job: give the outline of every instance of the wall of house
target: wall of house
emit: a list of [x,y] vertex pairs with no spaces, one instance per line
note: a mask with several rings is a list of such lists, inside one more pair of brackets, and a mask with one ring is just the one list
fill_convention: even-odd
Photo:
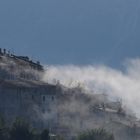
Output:
[[[45,125],[44,123],[45,117],[48,121],[51,113],[53,115],[52,119],[55,119],[50,121],[56,122],[57,118],[56,110],[57,104],[57,99],[56,94],[57,92],[55,87],[48,86],[42,85],[44,86],[37,86],[33,87],[27,86],[15,86],[17,85],[8,86],[7,84],[5,85],[1,84],[3,85],[0,85],[0,113],[9,123],[14,121],[17,117],[20,117],[26,119],[34,124],[35,126],[44,128],[48,126],[50,124],[46,124],[48,123],[47,120]],[[55,112],[55,116],[54,117],[53,111]]]

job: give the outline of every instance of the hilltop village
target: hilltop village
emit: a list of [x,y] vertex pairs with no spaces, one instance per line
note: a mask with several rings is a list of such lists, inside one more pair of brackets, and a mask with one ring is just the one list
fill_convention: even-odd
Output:
[[7,53],[6,49],[3,49],[3,51],[0,47],[0,58],[1,76],[0,76],[2,79],[6,79],[13,80],[20,78],[25,79],[39,80],[39,76],[38,78],[37,74],[34,74],[35,72],[39,74],[39,73],[43,72],[44,68],[43,67],[40,63],[39,61],[35,62],[33,62],[33,61],[28,58],[30,57],[24,56],[18,56],[11,53],[10,52],[9,50]]
[[67,88],[60,84],[59,82],[55,84],[49,84],[42,81],[41,79],[45,70],[38,60],[36,63],[26,56],[18,56],[6,51],[6,49],[0,49],[0,115],[6,119],[7,124],[11,124],[17,117],[23,118],[32,124],[36,128],[40,129],[49,128],[50,132],[56,135],[63,135],[67,139],[73,139],[76,135],[82,131],[89,129],[98,128],[104,128],[107,130],[112,132],[117,140],[125,140],[123,139],[132,140],[137,140],[140,135],[140,123],[138,119],[134,116],[126,112],[122,105],[119,101],[114,102],[109,100],[105,94],[87,94],[85,90],[80,87],[71,88]]

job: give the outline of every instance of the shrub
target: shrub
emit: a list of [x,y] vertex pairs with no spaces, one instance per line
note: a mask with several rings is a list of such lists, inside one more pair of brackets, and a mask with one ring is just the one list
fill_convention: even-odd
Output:
[[78,140],[114,140],[114,136],[111,134],[107,132],[103,129],[95,129],[93,130],[87,131],[83,133],[82,133],[78,136]]

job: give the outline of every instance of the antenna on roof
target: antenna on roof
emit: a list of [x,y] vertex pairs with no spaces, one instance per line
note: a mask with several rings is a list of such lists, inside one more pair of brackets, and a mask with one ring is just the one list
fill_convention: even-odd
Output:
[[6,53],[6,49],[3,49],[4,53],[5,56]]
[[0,47],[0,54],[2,54],[2,49]]

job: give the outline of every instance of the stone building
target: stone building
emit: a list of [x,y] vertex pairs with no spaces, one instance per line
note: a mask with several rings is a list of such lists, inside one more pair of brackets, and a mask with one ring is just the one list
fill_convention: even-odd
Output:
[[0,116],[4,117],[8,125],[13,123],[17,117],[22,118],[29,122],[32,126],[36,128],[41,129],[47,128],[54,132],[57,128],[58,130],[59,122],[59,114],[57,109],[60,102],[59,98],[60,99],[63,92],[62,91],[61,87],[58,85],[53,85],[42,82],[41,80],[44,70],[43,66],[41,65],[39,61],[35,62],[29,59],[29,57],[25,56],[17,56],[13,54],[11,54],[4,49],[4,50],[0,49]]
[[[42,124],[45,122],[42,119],[44,114],[49,114],[53,113],[53,106],[56,106],[57,104],[57,97],[56,93],[60,92],[60,89],[57,89],[56,86],[41,83],[38,83],[31,81],[21,82],[17,81],[6,80],[0,83],[0,113],[9,123],[14,121],[16,117],[24,118],[25,119],[30,122],[32,122],[33,125],[39,128],[44,128],[49,126],[48,118],[46,124]],[[53,123],[55,119],[54,118]]]
[[44,69],[42,65],[41,65],[39,61],[35,62],[29,59],[29,57],[25,56],[17,56],[13,54],[12,54],[9,52],[7,53],[5,48],[2,52],[2,49],[0,49],[0,79],[3,80],[1,79],[16,80],[20,79],[31,80],[39,80],[42,73],[43,73]]

